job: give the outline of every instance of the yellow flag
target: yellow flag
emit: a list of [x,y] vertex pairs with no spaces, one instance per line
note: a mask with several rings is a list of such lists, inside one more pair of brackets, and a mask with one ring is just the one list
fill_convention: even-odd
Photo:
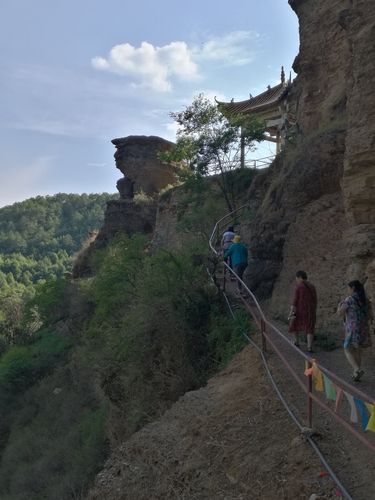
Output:
[[322,373],[316,364],[317,363],[313,363],[313,374],[315,385],[315,390],[318,391],[323,392],[324,390],[324,386]]
[[375,407],[373,404],[365,403],[367,408],[368,409],[370,413],[370,417],[365,430],[375,432]]

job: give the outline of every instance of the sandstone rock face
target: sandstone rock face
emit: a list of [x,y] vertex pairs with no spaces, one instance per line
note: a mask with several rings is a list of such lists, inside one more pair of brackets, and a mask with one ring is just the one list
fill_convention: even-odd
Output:
[[253,205],[254,215],[253,220],[243,226],[245,239],[250,242],[251,259],[247,273],[247,280],[260,299],[270,298],[272,309],[279,315],[286,317],[293,289],[295,272],[300,269],[305,270],[317,286],[319,297],[319,323],[328,322],[335,323],[334,313],[341,294],[345,292],[345,271],[350,262],[346,248],[342,241],[343,233],[348,229],[340,186],[344,153],[345,134],[340,129],[302,139],[300,143],[288,149],[278,157],[267,173],[263,174],[262,185],[258,182],[253,183],[249,192],[249,199]]
[[275,282],[271,302],[271,310],[281,317],[285,317],[290,305],[295,284],[294,279],[295,272],[300,269],[307,270],[309,279],[318,286],[318,327],[338,328],[341,323],[336,313],[338,299],[345,289],[346,279],[344,271],[349,263],[347,251],[342,235],[348,226],[342,204],[342,197],[340,192],[323,196],[305,206],[298,214],[294,222],[290,224],[287,232],[283,249],[283,259],[281,271]]
[[370,297],[375,305],[375,98],[374,93],[375,79],[375,4],[372,0],[352,1],[352,7],[341,12],[340,23],[347,37],[350,50],[350,63],[347,67],[346,80],[347,104],[347,123],[346,152],[344,162],[344,171],[342,183],[347,217],[352,229],[346,235],[346,241],[351,254],[352,265],[348,272],[366,281],[366,288]]
[[135,192],[142,191],[148,195],[153,195],[169,184],[174,184],[176,180],[174,167],[159,160],[157,154],[171,148],[172,143],[159,137],[153,136],[127,136],[129,137],[113,139],[112,142],[116,147],[116,151],[114,156],[116,161],[116,167],[123,173],[125,177],[134,181],[134,188]]
[[368,0],[288,0],[300,20],[300,50],[294,64],[297,75],[291,94],[297,109],[298,134],[270,169],[261,187],[255,183],[249,191],[249,200],[258,199],[253,222],[249,222],[246,230],[250,239],[253,260],[248,272],[249,282],[261,298],[269,297],[273,308],[279,313],[285,312],[290,299],[290,291],[295,271],[299,268],[305,269],[317,286],[320,299],[319,321],[326,325],[335,323],[334,310],[337,303],[346,293],[345,283],[352,278],[364,281],[371,300],[375,303],[375,100],[373,93],[375,82],[375,2]]
[[119,232],[125,233],[130,236],[136,233],[151,234],[154,230],[156,214],[156,202],[138,204],[131,201],[123,200],[112,200],[107,203],[107,209],[105,213],[105,217],[103,226],[99,232],[96,240],[103,241],[108,241],[114,237]]
[[130,236],[136,233],[149,234],[151,239],[155,226],[157,207],[156,201],[151,197],[148,201],[134,202],[134,192],[141,191],[148,195],[155,195],[161,189],[170,184],[174,184],[176,180],[174,167],[160,161],[157,157],[158,152],[167,150],[171,147],[172,143],[161,138],[152,136],[129,136],[124,138],[115,139],[111,142],[118,148],[115,154],[116,166],[125,176],[118,180],[116,186],[120,194],[120,200],[114,200],[108,202],[103,226],[100,230],[95,240],[83,251],[77,256],[73,270],[73,278],[88,276],[92,274],[91,262],[92,256],[95,251],[104,247],[118,233],[125,233]]
[[159,200],[157,209],[155,229],[152,244],[154,248],[165,248],[171,250],[181,250],[183,247],[185,242],[182,234],[178,232],[178,211],[181,200],[178,190],[171,190],[166,200]]
[[117,181],[116,186],[122,199],[133,199],[134,197],[134,183],[131,179],[126,177],[122,177]]
[[296,85],[299,94],[297,102],[297,118],[298,124],[303,134],[307,135],[317,130],[334,126],[334,121],[345,120],[346,102],[346,70],[349,46],[347,38],[339,22],[342,12],[350,8],[352,0],[332,0],[328,2],[323,0],[289,0],[289,3],[298,16],[299,22],[300,48],[299,53],[294,62],[293,68],[297,74]]
[[136,203],[131,200],[120,199],[122,200],[112,200],[108,202],[103,225],[95,239],[88,248],[77,257],[73,270],[73,277],[76,278],[88,276],[92,274],[91,260],[92,256],[95,251],[105,247],[112,238],[118,233],[124,233],[130,236],[136,233],[146,234],[151,236],[155,226],[156,213],[157,207],[156,202],[152,201],[148,203]]

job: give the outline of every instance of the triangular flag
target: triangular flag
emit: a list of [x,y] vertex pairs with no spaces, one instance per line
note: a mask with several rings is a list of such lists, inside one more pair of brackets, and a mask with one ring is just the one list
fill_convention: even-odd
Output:
[[331,400],[336,401],[336,392],[334,387],[330,379],[324,374],[323,373],[324,382],[326,397]]
[[320,392],[324,391],[323,378],[322,374],[316,363],[313,363],[313,374],[315,385],[315,390]]
[[372,404],[370,404],[366,403],[366,406],[370,413],[370,418],[368,422],[367,426],[365,430],[367,431],[368,430],[374,432],[375,432],[375,406]]
[[354,398],[355,403],[357,407],[361,417],[361,425],[363,430],[366,430],[368,424],[369,418],[368,410],[367,409],[363,401],[357,398]]
[[365,402],[365,405],[370,414],[371,414],[372,409],[373,405],[369,403]]
[[339,408],[339,406],[342,400],[343,393],[343,389],[340,387],[334,384],[334,385],[336,392],[335,410],[335,412],[337,412]]
[[353,423],[358,423],[358,416],[354,400],[353,396],[345,391],[344,390],[344,394],[348,401],[351,411],[350,417],[350,421]]
[[[307,376],[312,376],[313,374],[313,366],[311,362],[306,360],[305,361],[305,368],[304,375]],[[315,360],[312,361],[315,362]]]

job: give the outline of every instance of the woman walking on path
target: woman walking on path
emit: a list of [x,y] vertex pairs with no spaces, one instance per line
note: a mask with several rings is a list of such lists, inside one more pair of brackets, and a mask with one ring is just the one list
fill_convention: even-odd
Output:
[[223,233],[221,243],[222,250],[225,252],[230,246],[235,235],[233,226],[229,226],[227,230]]
[[231,262],[229,257],[225,258],[225,253],[229,248],[232,244],[233,239],[235,235],[233,226],[229,226],[228,228],[223,234],[221,241],[221,245],[224,256],[224,260],[231,268]]
[[354,381],[359,381],[365,372],[361,369],[362,355],[362,348],[371,346],[371,341],[369,329],[369,322],[371,319],[371,309],[365,294],[364,288],[360,281],[355,280],[348,283],[349,296],[341,302],[338,307],[338,314],[344,317],[345,331],[345,336],[343,344],[346,357],[354,371],[352,377]]
[[[238,276],[242,280],[244,272],[247,267],[248,263],[248,252],[247,248],[241,241],[241,236],[237,235],[233,237],[233,242],[226,252],[224,254],[224,259],[230,257],[231,263],[233,270]],[[237,280],[238,292],[241,293],[242,287],[241,282]]]
[[313,344],[314,332],[316,320],[317,296],[315,286],[307,280],[307,275],[305,271],[298,271],[296,274],[296,285],[292,304],[289,317],[290,322],[289,327],[289,332],[294,334],[295,338],[294,344],[299,348],[299,341],[298,334],[303,331],[307,336],[307,352],[313,352],[312,346]]

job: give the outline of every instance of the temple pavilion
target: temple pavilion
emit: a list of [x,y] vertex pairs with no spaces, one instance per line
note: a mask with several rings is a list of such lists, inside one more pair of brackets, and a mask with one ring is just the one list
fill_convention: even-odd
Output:
[[294,113],[291,113],[290,107],[287,98],[291,85],[291,75],[286,82],[283,66],[281,72],[281,82],[274,87],[268,86],[267,90],[255,97],[250,94],[250,98],[244,101],[234,102],[233,98],[230,102],[221,102],[216,100],[220,110],[224,115],[229,114],[252,114],[257,116],[265,121],[266,131],[264,139],[271,142],[276,143],[276,153],[280,152],[285,142],[286,132],[289,125],[294,123]]

